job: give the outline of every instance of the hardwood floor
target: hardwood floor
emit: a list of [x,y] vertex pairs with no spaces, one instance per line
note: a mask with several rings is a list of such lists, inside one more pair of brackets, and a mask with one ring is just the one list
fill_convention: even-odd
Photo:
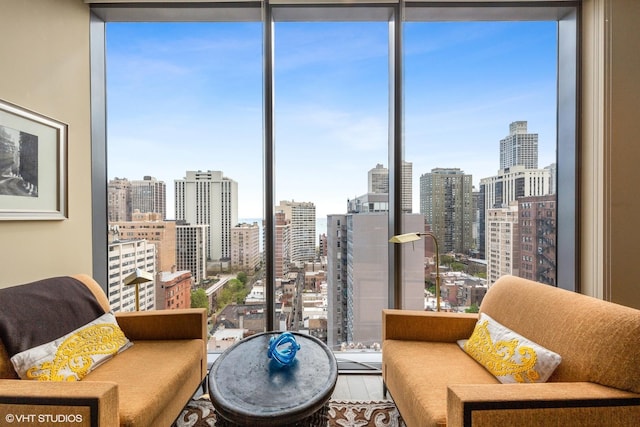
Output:
[[333,400],[346,400],[355,401],[372,400],[376,401],[389,400],[388,396],[385,398],[382,391],[382,379],[381,375],[368,374],[364,375],[350,374],[339,374],[337,383],[332,396]]

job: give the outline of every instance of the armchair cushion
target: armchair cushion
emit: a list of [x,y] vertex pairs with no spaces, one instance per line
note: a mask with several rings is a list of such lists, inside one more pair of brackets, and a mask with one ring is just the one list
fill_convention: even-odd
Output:
[[71,277],[57,277],[34,282],[29,284],[0,289],[0,337],[9,357],[31,348],[50,342],[90,322],[103,315],[105,311],[88,288],[81,282]]
[[457,341],[462,349],[494,375],[501,383],[526,383],[546,382],[556,368],[561,362],[561,356],[529,340],[499,323],[486,314],[482,312],[471,337],[467,340]]
[[60,338],[14,355],[11,359],[13,365],[20,378],[51,381],[75,381],[80,380],[93,370],[116,354],[125,350],[132,345],[118,325],[114,315],[110,312]]

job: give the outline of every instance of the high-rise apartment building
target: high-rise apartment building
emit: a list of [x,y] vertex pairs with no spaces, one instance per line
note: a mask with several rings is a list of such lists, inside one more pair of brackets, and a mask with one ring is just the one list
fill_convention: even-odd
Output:
[[547,196],[527,197],[518,199],[519,227],[520,237],[519,242],[521,247],[520,276],[531,280],[556,286],[556,238],[557,234],[556,213],[556,195],[545,195]]
[[484,202],[482,199],[483,196],[481,192],[475,190],[475,186],[472,195],[472,204],[473,218],[472,235],[474,243],[473,246],[473,255],[477,256],[479,249],[480,229],[481,211],[484,206]]
[[515,121],[510,124],[509,129],[509,135],[500,141],[500,169],[504,169],[519,165],[529,169],[538,169],[538,134],[527,133],[527,121]]
[[498,175],[481,179],[480,182],[480,192],[484,205],[484,209],[480,210],[480,229],[478,242],[479,248],[479,258],[486,259],[487,256],[486,247],[488,241],[487,222],[487,209],[507,207],[513,202],[522,197],[541,196],[546,195],[550,193],[550,169],[526,169],[524,166],[520,165],[498,171]]
[[538,134],[528,133],[526,121],[511,122],[509,135],[500,141],[500,168],[496,176],[480,179],[480,203],[483,207],[479,210],[480,216],[478,247],[478,258],[488,259],[488,245],[489,241],[488,220],[488,209],[507,208],[515,201],[523,197],[541,196],[555,193],[556,181],[556,172],[555,163],[543,169],[537,169],[538,161]]
[[458,168],[436,168],[431,171],[420,176],[420,200],[421,212],[424,216],[425,222],[431,226],[431,231],[437,236],[441,252],[448,252],[467,253],[474,247],[473,230],[472,175],[466,174]]
[[487,283],[490,287],[497,279],[503,275],[512,275],[519,276],[520,268],[520,246],[518,208],[518,203],[514,201],[507,207],[488,209],[487,214],[487,244],[486,248],[487,260]]
[[176,262],[177,270],[186,270],[191,272],[195,283],[200,284],[206,277],[207,272],[206,268],[207,252],[207,233],[208,225],[191,225],[181,221],[176,223]]
[[314,261],[316,257],[316,212],[315,205],[311,202],[281,201],[279,205],[275,207],[275,212],[283,212],[286,220],[290,221],[290,262],[303,262]]
[[486,221],[487,207],[486,190],[486,186],[481,183],[479,188],[478,209],[478,218],[479,220],[478,229],[477,250],[478,248],[477,257],[480,259],[486,259]]
[[221,171],[186,171],[186,177],[175,181],[175,213],[177,221],[183,220],[192,225],[208,225],[207,231],[207,259],[216,261],[221,260],[231,260],[231,228],[238,223],[238,183],[224,176]]
[[260,240],[260,229],[257,222],[251,224],[243,223],[232,227],[231,234],[231,268],[238,269],[250,273],[254,272],[259,268],[260,262],[260,250],[259,246]]
[[549,186],[550,182],[550,169],[528,169],[520,165],[500,170],[496,176],[484,178],[480,180],[480,185],[485,187],[485,204],[488,209],[508,206],[511,202],[516,200],[521,197],[540,196],[550,194]]
[[[379,194],[389,194],[389,171],[381,164],[377,164],[376,167],[368,171],[368,193]],[[401,170],[401,208],[403,213],[412,213],[412,163],[404,161],[403,160]]]
[[125,178],[114,178],[108,182],[107,189],[107,213],[109,222],[127,221],[131,221],[131,183]]
[[325,233],[318,235],[319,241],[319,253],[320,257],[326,257],[327,255],[327,237]]
[[289,273],[291,228],[290,220],[286,219],[285,212],[280,211],[275,213],[275,232],[274,241],[275,249],[274,253],[275,277],[282,279]]
[[327,288],[327,299],[328,303],[327,316],[327,343],[330,348],[337,348],[342,342],[347,343],[347,285],[348,281],[347,268],[347,214],[342,214],[327,216]]
[[[150,273],[155,277],[157,272],[155,263],[156,257],[154,244],[145,240],[121,240],[117,226],[109,226],[108,262],[108,284],[107,295],[111,309],[115,311],[135,311],[136,305],[136,285],[124,285],[124,279],[137,269]],[[155,280],[138,285],[140,310],[151,310],[156,309]]]
[[374,168],[368,171],[368,193],[376,193],[389,194],[389,174],[388,169],[381,164],[377,164]]
[[161,214],[161,220],[166,220],[166,185],[164,181],[159,181],[155,178],[150,176],[144,176],[142,180],[134,180],[130,181],[131,193],[131,209],[134,213],[136,209],[143,213],[150,212]]
[[412,199],[413,195],[412,176],[413,172],[412,163],[403,161],[401,169],[401,209],[403,213],[412,213]]
[[[329,215],[327,222],[328,252],[327,261],[327,291],[328,309],[327,342],[330,347],[334,348],[344,342],[362,343],[367,346],[381,342],[381,310],[388,306],[388,235],[380,230],[386,230],[388,223],[388,212]],[[424,310],[424,260],[425,256],[424,245],[405,245],[403,252],[403,308]],[[423,230],[423,216],[418,214],[408,214],[402,216],[403,228],[409,230]]]

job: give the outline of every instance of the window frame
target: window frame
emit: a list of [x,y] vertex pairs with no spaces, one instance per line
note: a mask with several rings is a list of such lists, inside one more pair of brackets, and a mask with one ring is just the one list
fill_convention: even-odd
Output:
[[[401,217],[401,173],[403,158],[403,119],[402,38],[403,22],[419,21],[554,20],[558,23],[557,161],[558,169],[557,184],[557,285],[570,291],[579,291],[579,215],[580,199],[579,182],[580,126],[578,113],[580,81],[580,29],[581,3],[577,1],[557,0],[537,1],[533,0],[487,1],[472,2],[456,1],[380,0],[346,2],[338,0],[247,0],[204,2],[154,2],[134,1],[118,3],[89,0],[91,10],[90,29],[91,102],[93,276],[106,288],[108,271],[107,238],[107,210],[106,59],[106,23],[111,22],[232,22],[262,21],[263,26],[263,126],[265,253],[265,295],[268,315],[265,324],[266,330],[273,330],[275,324],[275,255],[274,114],[273,29],[275,22],[298,21],[389,21],[389,134],[388,151],[390,195],[388,237],[403,233]],[[388,250],[389,284],[389,308],[401,308],[402,262],[400,245],[390,244]]]

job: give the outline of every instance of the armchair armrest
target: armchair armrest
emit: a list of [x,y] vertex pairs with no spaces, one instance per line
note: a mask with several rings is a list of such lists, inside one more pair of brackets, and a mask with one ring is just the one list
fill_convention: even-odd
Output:
[[206,309],[195,308],[193,309],[157,310],[129,312],[121,312],[115,313],[118,324],[128,338],[133,341],[138,340],[164,340],[187,339],[202,339],[206,342],[208,337],[207,326]]
[[465,339],[471,336],[478,318],[478,314],[472,313],[455,313],[389,309],[384,309],[382,315],[383,341],[388,339],[439,342],[454,342],[460,339]]
[[47,382],[5,379],[0,379],[0,424],[31,425],[53,425],[57,423],[82,427],[119,427],[118,394],[118,385],[110,382]]
[[588,382],[574,382],[568,383],[553,382],[536,384],[465,384],[449,385],[447,392],[447,425],[451,427],[472,426],[517,425],[521,426],[562,425],[599,426],[604,425],[629,426],[635,425],[640,417],[640,394],[620,390]]

